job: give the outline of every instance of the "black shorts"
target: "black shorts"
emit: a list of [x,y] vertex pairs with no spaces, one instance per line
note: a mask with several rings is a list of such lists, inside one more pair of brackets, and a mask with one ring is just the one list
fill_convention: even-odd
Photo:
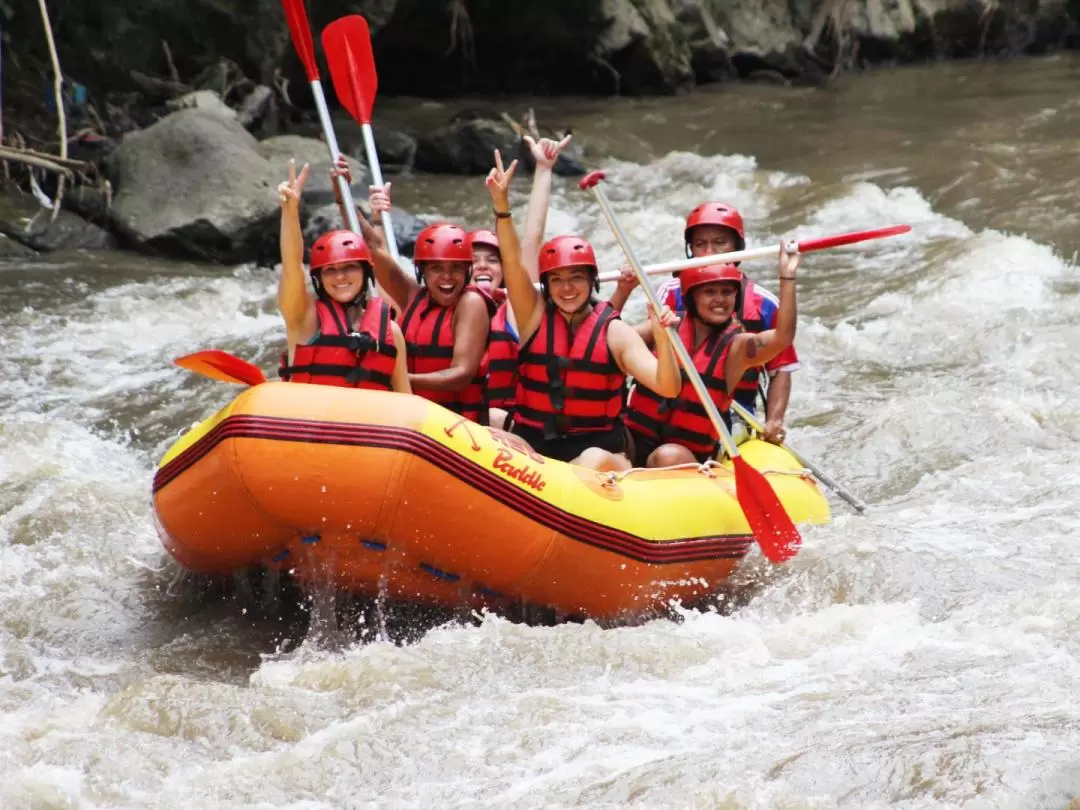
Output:
[[539,453],[547,457],[567,462],[572,461],[588,448],[597,447],[615,454],[627,452],[626,429],[620,424],[609,430],[570,434],[546,440],[541,429],[516,423],[511,426],[510,432],[524,440]]
[[[668,442],[659,442],[634,430],[629,430],[630,442],[632,449],[631,461],[634,467],[646,467],[648,458],[660,445]],[[716,458],[716,450],[712,453],[693,453],[695,459],[701,464],[708,460]]]

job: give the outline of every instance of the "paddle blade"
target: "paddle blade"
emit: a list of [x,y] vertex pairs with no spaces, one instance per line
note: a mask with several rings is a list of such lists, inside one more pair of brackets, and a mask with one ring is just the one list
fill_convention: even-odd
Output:
[[800,252],[810,252],[876,239],[907,233],[911,231],[911,225],[897,225],[884,228],[866,231],[848,233],[835,236],[799,241],[798,244]]
[[377,87],[377,76],[368,25],[364,17],[357,15],[350,15],[338,19],[331,23],[323,30],[322,41],[336,94],[340,102],[356,120],[363,124],[370,124]]
[[282,0],[287,23],[294,47],[304,67],[309,82],[316,82],[319,78],[319,74],[310,27],[305,7],[305,0]]
[[735,456],[732,460],[734,468],[737,499],[754,535],[767,559],[774,563],[784,562],[794,556],[801,544],[801,536],[769,483],[762,473],[751,466],[740,456]]
[[205,350],[174,359],[174,364],[215,380],[254,386],[266,382],[263,372],[256,366],[236,356],[220,350]]

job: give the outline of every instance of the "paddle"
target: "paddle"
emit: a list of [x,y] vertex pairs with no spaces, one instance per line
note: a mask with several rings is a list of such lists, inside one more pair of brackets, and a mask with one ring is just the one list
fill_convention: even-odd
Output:
[[[364,17],[357,15],[350,15],[335,20],[322,31],[322,42],[329,66],[335,92],[340,102],[361,125],[366,155],[375,186],[383,186],[383,180],[371,123],[372,113],[378,82],[368,25]],[[383,212],[382,217],[387,246],[396,263],[400,259],[389,212]]]
[[[304,67],[314,99],[330,157],[331,166],[335,166],[340,154],[340,150],[333,128],[321,83],[309,24],[303,0],[282,0],[287,22],[295,49]],[[343,176],[338,175],[335,180],[342,199],[349,230],[357,234],[361,233],[359,221],[349,184]]]
[[[777,256],[780,245],[756,248],[649,265],[642,267],[646,275],[660,275],[720,263],[731,263],[754,259],[771,258]],[[911,232],[911,225],[895,225],[878,229],[845,233],[834,236],[798,241],[798,248],[800,253],[812,252]],[[620,273],[612,272],[599,275],[600,282],[618,281]]]
[[[794,456],[797,461],[812,472],[815,477],[831,489],[842,499],[855,509],[858,513],[863,514],[867,506],[855,496],[847,491],[834,480],[813,463],[785,442],[781,446]],[[754,430],[761,434],[764,430],[760,421],[749,411],[737,401],[733,401],[730,408]]]
[[267,381],[262,371],[255,365],[236,356],[220,350],[205,350],[174,359],[174,363],[181,367],[218,381],[243,384],[253,386],[258,385]]
[[[764,475],[749,465],[741,456],[729,432],[675,328],[668,326],[667,332],[680,363],[719,435],[734,468],[737,499],[751,529],[765,556],[774,563],[782,562],[794,556],[802,541],[799,533]],[[593,171],[578,183],[583,190],[592,190],[618,242],[637,277],[641,287],[655,311],[659,314],[661,306],[651,284],[618,221],[605,194],[598,184],[605,177],[602,171]]]

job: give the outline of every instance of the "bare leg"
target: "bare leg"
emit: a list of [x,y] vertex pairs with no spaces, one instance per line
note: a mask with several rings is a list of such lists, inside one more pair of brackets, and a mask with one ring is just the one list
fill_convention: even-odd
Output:
[[627,456],[621,453],[615,454],[600,448],[592,447],[587,449],[569,463],[602,472],[614,471],[619,472],[631,469],[631,465]]
[[647,458],[647,467],[667,467],[690,463],[697,463],[697,460],[689,449],[675,443],[667,443],[657,447]]

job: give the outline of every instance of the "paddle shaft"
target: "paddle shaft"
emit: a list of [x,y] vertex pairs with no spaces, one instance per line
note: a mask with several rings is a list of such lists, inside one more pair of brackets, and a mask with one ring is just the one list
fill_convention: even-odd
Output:
[[[747,249],[655,264],[645,265],[643,269],[647,275],[661,275],[721,263],[731,263],[750,260],[776,257],[781,245]],[[859,232],[853,232],[836,236],[798,241],[799,252],[806,253],[910,232],[910,226],[890,226],[892,227]],[[621,274],[617,272],[601,273],[598,279],[602,282],[617,281]]]
[[[780,445],[789,452],[801,464],[812,472],[815,477],[831,489],[861,515],[865,512],[866,506],[855,496],[847,491],[817,466],[789,445],[785,443]],[[764,429],[760,421],[747,409],[738,402],[733,400],[730,408],[745,422],[758,433],[762,433]]]
[[[329,153],[331,166],[336,166],[340,151],[320,80],[316,78],[310,85]],[[359,221],[349,184],[345,178],[339,174],[335,180],[344,205],[348,228],[355,233],[361,233]]]
[[[372,174],[373,183],[377,186],[382,186],[384,182],[378,157],[372,128],[370,123],[362,122],[361,127],[368,164]],[[400,262],[400,257],[396,243],[396,239],[393,229],[390,211],[386,211],[381,214],[386,245],[395,262]]]
[[[679,361],[706,412],[718,433],[725,450],[730,458],[735,459],[740,455],[731,435],[694,364],[689,352],[678,335],[675,326],[667,326],[666,332]],[[657,315],[661,312],[661,306],[651,283],[619,223],[616,218],[609,201],[598,182],[590,187],[608,222],[619,244],[626,256],[638,279],[640,286]]]

